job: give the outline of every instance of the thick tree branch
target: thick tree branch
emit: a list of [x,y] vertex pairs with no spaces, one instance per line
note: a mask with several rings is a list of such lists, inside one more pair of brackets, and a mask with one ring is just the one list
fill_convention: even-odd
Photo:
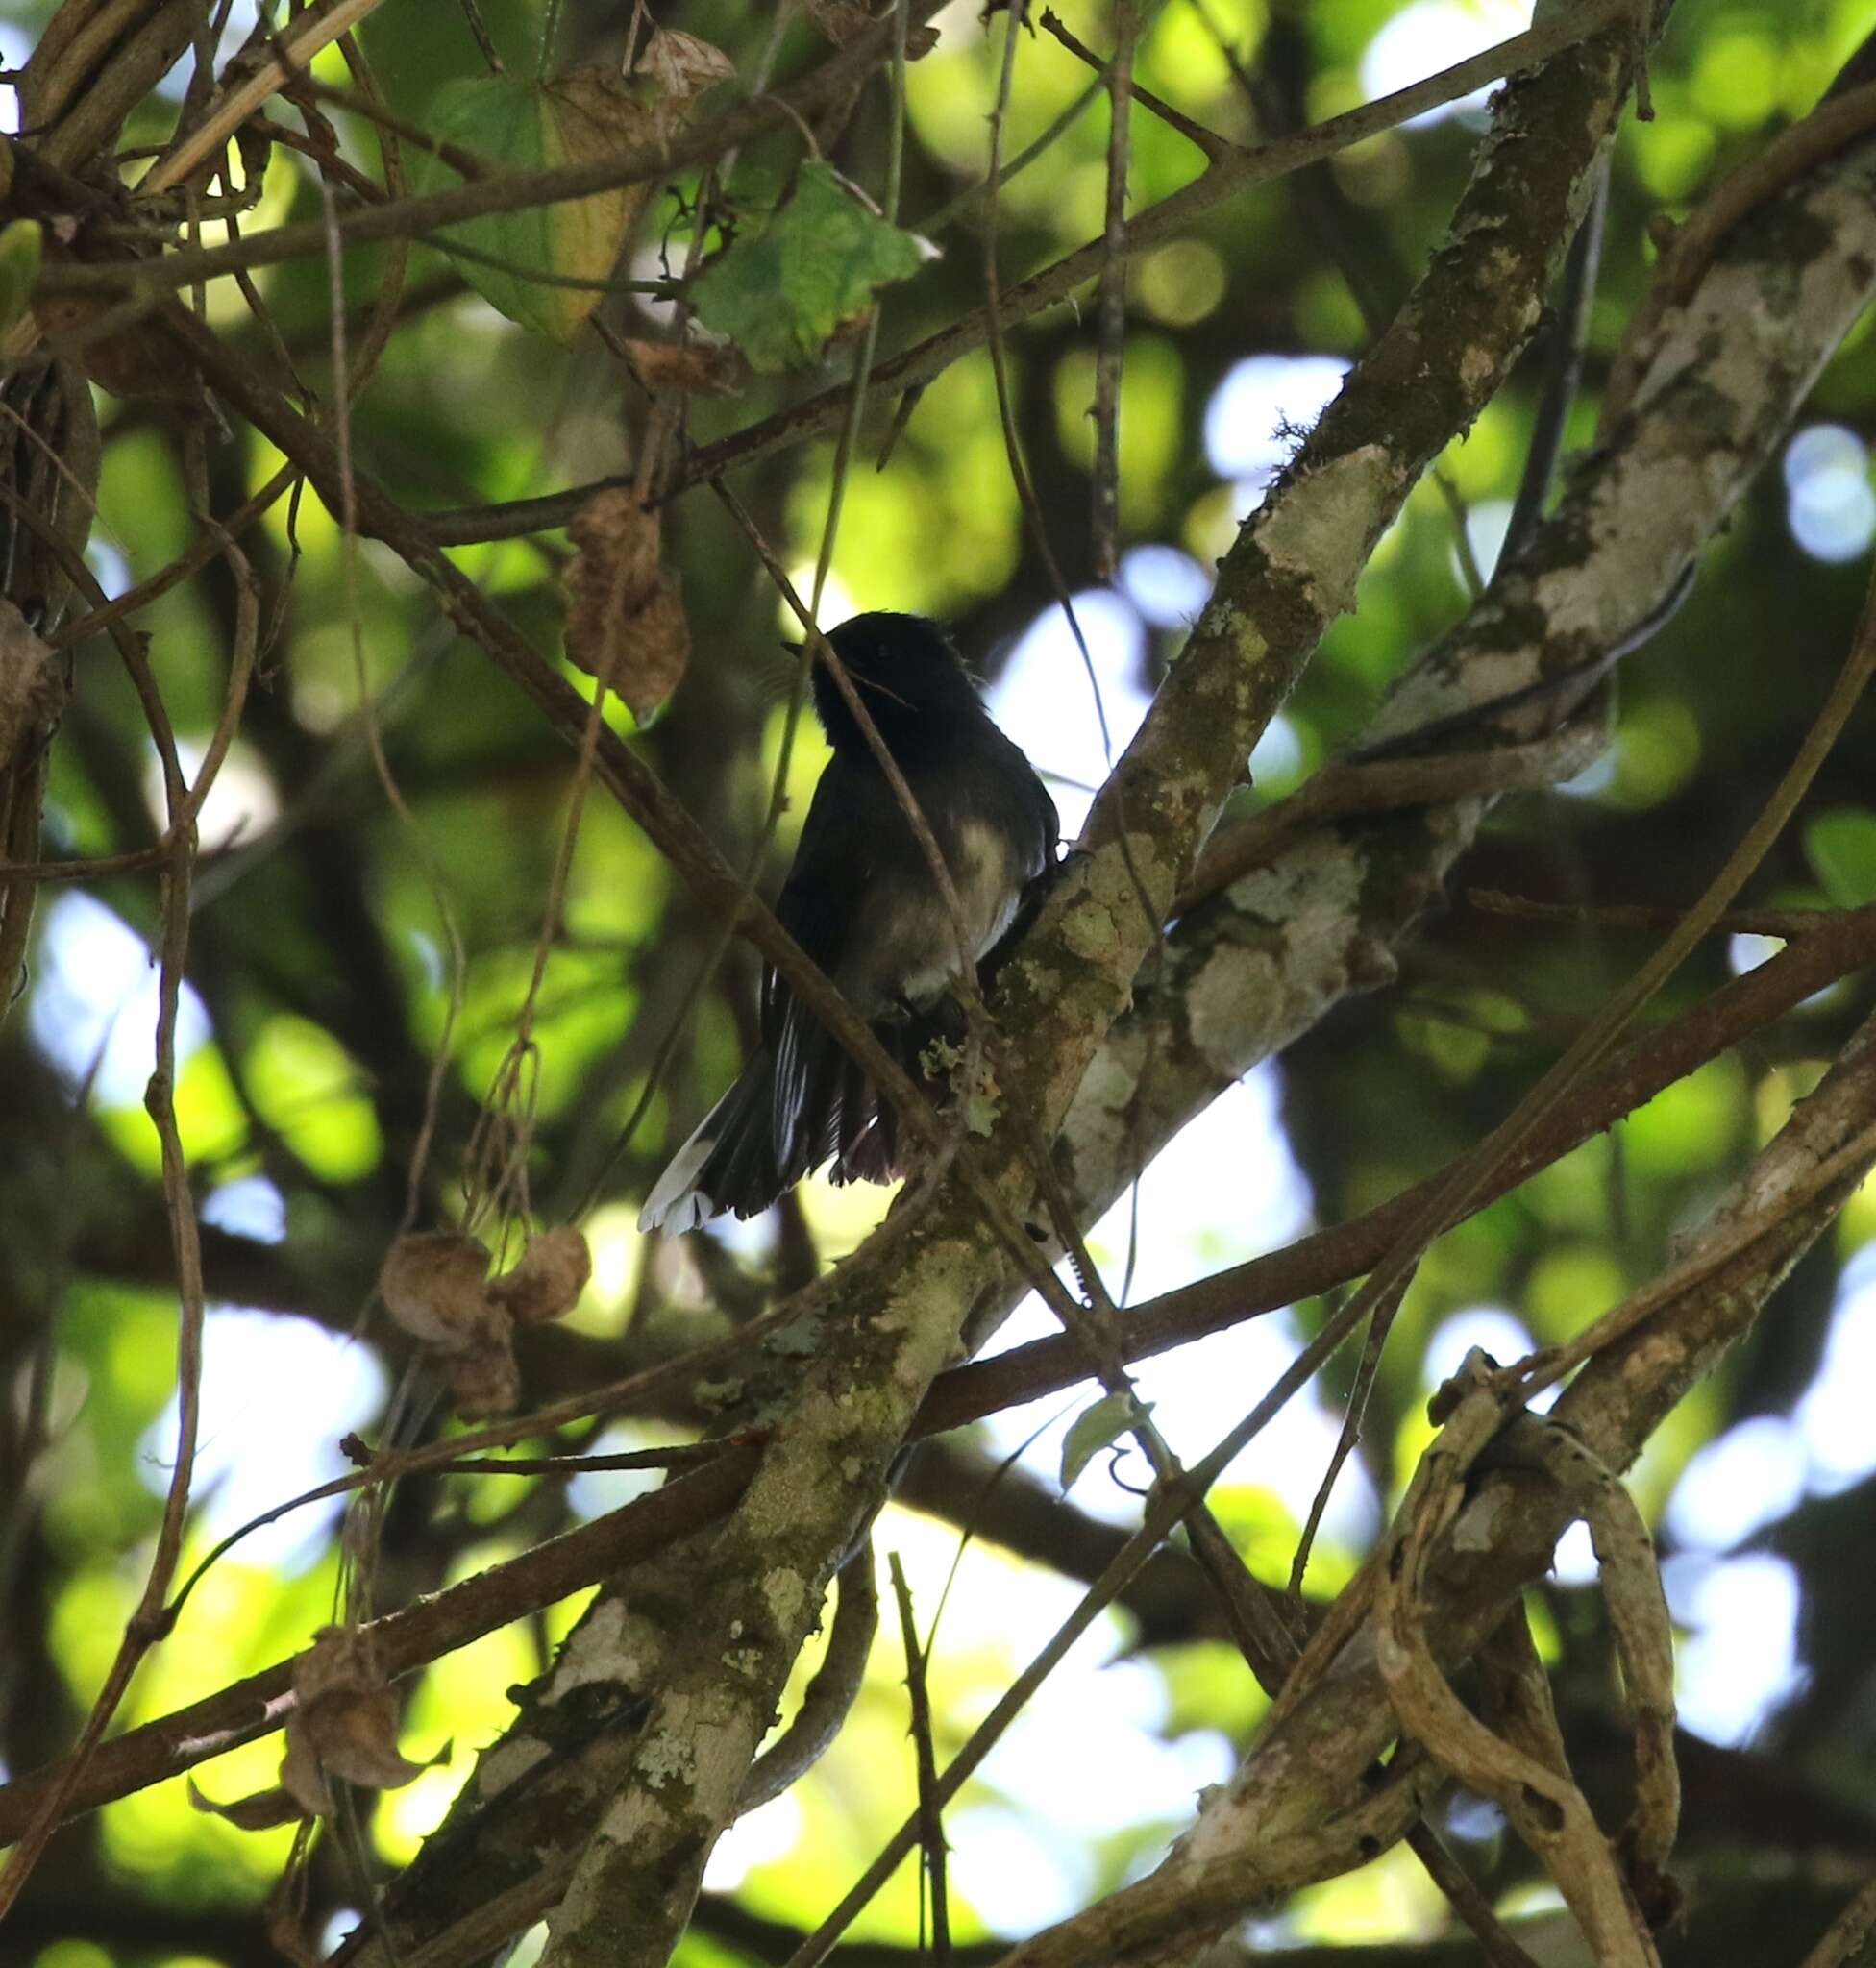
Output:
[[[1398,1730],[1368,1634],[1345,1649],[1327,1674],[1288,1711],[1274,1717],[1231,1783],[1211,1797],[1158,1872],[1011,1951],[1006,1968],[1075,1968],[1087,1960],[1161,1959],[1221,1932],[1232,1917],[1261,1899],[1343,1871],[1358,1800],[1372,1798],[1367,1776]],[[1876,1158],[1876,1025],[1866,1025],[1809,1099],[1739,1181],[1682,1257],[1698,1273],[1645,1324],[1592,1360],[1558,1404],[1555,1419],[1612,1469],[1625,1468],[1654,1427],[1748,1325]],[[1430,1581],[1427,1631],[1444,1666],[1459,1662],[1495,1630],[1513,1597],[1546,1567],[1572,1508],[1548,1482],[1519,1470],[1487,1477],[1455,1523]],[[1370,1857],[1410,1827],[1419,1804],[1403,1795],[1390,1814],[1359,1806]]]
[[[1849,971],[1876,960],[1876,909],[1838,917],[1662,1030],[1637,1043],[1537,1129],[1501,1173],[1507,1190],[1714,1057],[1731,1048]],[[699,1475],[381,1622],[372,1631],[390,1673],[407,1671],[706,1526],[728,1507],[737,1488],[721,1470]],[[1122,1331],[1128,1360],[1145,1358],[1326,1290],[1368,1269],[1412,1219],[1441,1178],[1437,1176],[1347,1222],[1171,1293],[1128,1313]],[[289,1660],[102,1745],[69,1802],[68,1816],[161,1781],[283,1725],[293,1662]],[[911,1434],[924,1439],[1077,1382],[1089,1369],[1074,1341],[1059,1335],[946,1372],[934,1384],[912,1422]],[[0,1786],[0,1844],[17,1833],[56,1772],[33,1771]],[[902,1494],[913,1505],[962,1511],[963,1492],[915,1464]],[[1107,1562],[1113,1550],[1104,1541],[1070,1571]]]
[[[1067,876],[1007,976],[1005,1021],[1019,1039],[1022,1082],[1006,1093],[1052,1127],[1128,992],[1132,974],[1242,763],[1329,620],[1348,603],[1359,565],[1426,462],[1487,401],[1533,327],[1589,173],[1611,131],[1623,86],[1626,45],[1613,37],[1579,47],[1506,91],[1496,132],[1457,216],[1451,244],[1228,555],[1216,598],[1096,810],[1087,857]],[[748,1492],[701,1565],[686,1659],[657,1694],[628,1780],[605,1810],[551,1927],[550,1968],[663,1960],[687,1916],[704,1857],[734,1811],[745,1769],[818,1605],[827,1572],[865,1515],[923,1392],[998,1266],[974,1200],[953,1184],[937,1196],[908,1239],[905,1261],[873,1299],[828,1319],[827,1337]],[[1015,1130],[1000,1129],[987,1147],[991,1176],[1019,1197],[1031,1186]]]

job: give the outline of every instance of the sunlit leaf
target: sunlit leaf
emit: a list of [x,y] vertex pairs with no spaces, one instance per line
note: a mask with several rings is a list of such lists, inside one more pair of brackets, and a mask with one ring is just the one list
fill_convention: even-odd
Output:
[[[1064,1440],[1060,1469],[1060,1486],[1066,1493],[1098,1452],[1114,1444],[1127,1430],[1136,1415],[1136,1403],[1129,1395],[1119,1391],[1102,1397],[1084,1410],[1071,1426]],[[1138,1414],[1150,1414],[1151,1404],[1138,1404]]]
[[817,160],[803,164],[791,198],[754,237],[739,239],[697,284],[692,298],[703,324],[731,337],[758,372],[773,373],[813,361],[841,326],[868,309],[877,288],[907,279],[937,252],[928,241],[890,224],[829,165]]
[[[543,85],[509,75],[464,78],[439,90],[431,116],[434,135],[510,170],[540,170],[591,161],[655,141],[683,117],[683,106],[631,86],[607,65],[595,63]],[[636,184],[553,205],[484,215],[445,229],[440,241],[466,249],[459,258],[462,274],[489,303],[508,318],[562,341],[572,339],[601,299],[649,185]],[[456,182],[446,163],[432,159],[421,177],[425,188],[437,189]],[[547,274],[571,285],[547,283],[529,275]]]
[[1820,814],[1805,826],[1804,847],[1810,864],[1834,903],[1847,907],[1860,907],[1876,900],[1876,811],[1845,808]]

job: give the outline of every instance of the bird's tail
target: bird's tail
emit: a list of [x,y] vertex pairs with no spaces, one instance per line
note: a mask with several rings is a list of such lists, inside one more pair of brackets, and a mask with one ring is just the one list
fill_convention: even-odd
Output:
[[[897,1111],[823,1028],[809,1025],[795,1049],[781,1060],[765,1046],[667,1166],[640,1213],[638,1229],[680,1235],[729,1211],[743,1218],[759,1214],[813,1168],[830,1160],[834,1183],[896,1181],[905,1173],[909,1146]],[[943,1100],[943,1084],[926,1079],[924,1052],[935,1038],[961,1046],[967,1034],[962,1010],[946,996],[916,1014],[875,1021],[873,1033],[915,1084],[924,1084],[930,1098]],[[778,1097],[778,1079],[796,1093],[785,1104]]]
[[[876,1093],[861,1069],[849,1061],[841,1099],[830,1127],[826,1151],[834,1157],[830,1176],[835,1185],[863,1181],[884,1185],[907,1174],[911,1145],[896,1106]],[[914,1085],[920,1086],[934,1104],[943,1105],[949,1095],[943,1073],[926,1070],[927,1048],[936,1041],[961,1048],[969,1035],[963,1007],[948,993],[911,1016],[874,1023],[874,1034]]]
[[660,1230],[679,1236],[728,1211],[746,1218],[769,1207],[788,1185],[778,1169],[774,1143],[775,1064],[773,1054],[764,1046],[673,1158],[649,1195],[638,1219],[640,1233]]

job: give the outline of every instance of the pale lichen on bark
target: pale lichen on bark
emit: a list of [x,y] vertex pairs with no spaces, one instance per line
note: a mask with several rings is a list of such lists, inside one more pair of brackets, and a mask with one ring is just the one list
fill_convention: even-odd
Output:
[[1821,369],[1869,301],[1876,269],[1876,148],[1864,144],[1744,223],[1669,327],[1620,426],[1579,465],[1541,540],[1515,564],[1500,572],[1466,624],[1395,688],[1376,721],[1373,736],[1392,737],[1597,660],[1661,605],[1760,470]]
[[[1006,1013],[1024,1083],[1011,1091],[1051,1130],[1133,988],[1134,972],[1157,934],[1139,899],[1165,906],[1253,746],[1335,611],[1348,604],[1364,559],[1427,462],[1490,398],[1527,336],[1622,91],[1620,37],[1603,37],[1506,92],[1504,128],[1461,205],[1455,237],[1227,555],[1215,600],[1097,807],[1085,858],[1071,870],[1011,973]],[[888,1285],[826,1316],[826,1347],[778,1425],[745,1500],[713,1539],[700,1540],[661,1686],[562,1913],[554,1923],[548,1964],[662,1962],[679,1932],[711,1842],[735,1812],[740,1780],[817,1611],[828,1572],[873,1505],[918,1397],[953,1352],[966,1318],[1007,1298],[1008,1267],[969,1194],[954,1181],[929,1203]],[[1276,1017],[1234,1020],[1222,1005],[1228,933],[1208,953],[1202,1043],[1189,1048],[1218,1084],[1236,1046],[1273,1043],[1382,964],[1374,940],[1320,901],[1292,914],[1288,952],[1247,947],[1238,978],[1251,1001],[1276,996]],[[986,1144],[983,1171],[1021,1211],[1033,1180],[1006,1127]],[[698,1755],[688,1780],[659,1748],[673,1733],[689,1733]],[[1468,250],[1473,234],[1494,263],[1489,292]],[[1363,888],[1357,860],[1331,877]],[[792,1583],[778,1595],[761,1588],[779,1573]],[[1480,348],[1496,351],[1486,364],[1461,359]],[[1112,1162],[1112,1113],[1101,1121]]]

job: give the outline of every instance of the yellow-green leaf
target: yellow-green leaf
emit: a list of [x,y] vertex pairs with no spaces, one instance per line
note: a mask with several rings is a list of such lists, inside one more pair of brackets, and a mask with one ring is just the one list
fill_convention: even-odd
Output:
[[18,218],[0,230],[0,334],[9,330],[24,313],[40,268],[42,234],[38,221]]
[[[485,215],[446,228],[439,237],[446,250],[454,248],[465,278],[496,309],[518,323],[564,342],[572,339],[604,294],[649,185],[633,184],[554,205]],[[683,118],[684,105],[654,99],[605,64],[594,64],[541,85],[508,75],[467,78],[446,86],[436,97],[430,121],[437,137],[509,170],[530,171],[587,162],[653,141]],[[453,181],[447,166],[432,158],[422,176],[426,188],[439,188]]]
[[1095,1454],[1114,1444],[1139,1419],[1150,1414],[1152,1404],[1138,1405],[1126,1392],[1107,1393],[1085,1409],[1071,1426],[1064,1440],[1059,1482],[1064,1492],[1070,1488]]
[[1866,809],[1839,808],[1816,816],[1805,826],[1804,839],[1805,854],[1833,903],[1842,907],[1861,907],[1876,899],[1876,813]]

